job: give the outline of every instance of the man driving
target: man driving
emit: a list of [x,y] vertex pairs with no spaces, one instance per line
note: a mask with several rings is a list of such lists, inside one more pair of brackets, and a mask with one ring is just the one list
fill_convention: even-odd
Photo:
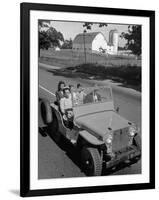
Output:
[[83,103],[84,98],[86,95],[82,86],[79,82],[77,85],[77,87],[76,100],[78,105],[84,104]]
[[98,89],[94,89],[93,91],[88,94],[87,95],[84,99],[84,104],[88,103],[92,103],[96,102],[101,101],[101,96],[98,92]]

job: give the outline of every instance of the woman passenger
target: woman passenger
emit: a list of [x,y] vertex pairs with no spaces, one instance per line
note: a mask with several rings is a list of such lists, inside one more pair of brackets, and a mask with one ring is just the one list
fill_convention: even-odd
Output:
[[60,99],[64,97],[64,95],[63,90],[65,86],[65,82],[64,81],[60,81],[58,84],[58,90],[56,92],[56,99],[59,106]]

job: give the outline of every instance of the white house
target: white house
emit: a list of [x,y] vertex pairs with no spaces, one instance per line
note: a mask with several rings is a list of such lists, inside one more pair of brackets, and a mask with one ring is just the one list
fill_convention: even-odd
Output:
[[101,51],[106,53],[113,54],[117,54],[118,46],[118,32],[115,30],[111,30],[109,34],[109,44],[107,41],[103,33],[99,32],[81,33],[77,35],[73,41],[73,50],[80,51],[84,51],[84,47],[85,49],[85,51],[90,52],[101,52]]

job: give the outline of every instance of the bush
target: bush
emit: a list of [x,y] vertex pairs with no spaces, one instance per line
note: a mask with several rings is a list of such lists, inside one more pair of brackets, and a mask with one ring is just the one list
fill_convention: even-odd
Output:
[[77,72],[84,73],[95,76],[99,76],[102,78],[110,78],[115,79],[117,78],[121,80],[121,78],[124,82],[133,84],[138,85],[142,84],[141,83],[141,67],[137,67],[136,65],[132,66],[128,65],[127,66],[111,67],[106,67],[102,65],[89,63],[85,63],[87,64],[82,64],[75,67],[74,69],[78,70],[77,71]]

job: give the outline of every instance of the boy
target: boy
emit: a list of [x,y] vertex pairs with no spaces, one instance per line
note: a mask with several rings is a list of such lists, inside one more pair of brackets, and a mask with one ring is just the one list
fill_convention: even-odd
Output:
[[72,102],[72,98],[69,87],[65,87],[63,90],[64,94],[64,96],[65,97],[61,98],[60,103],[60,109],[63,116],[64,122],[65,125],[71,129],[73,128],[73,113]]

